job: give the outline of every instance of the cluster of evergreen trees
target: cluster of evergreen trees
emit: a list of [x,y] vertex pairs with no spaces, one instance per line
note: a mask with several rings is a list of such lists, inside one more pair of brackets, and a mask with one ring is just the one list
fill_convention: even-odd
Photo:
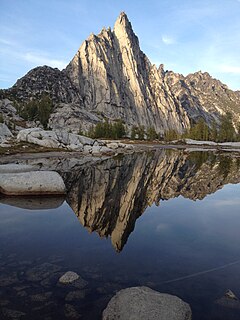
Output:
[[170,130],[165,132],[164,139],[166,141],[170,141],[178,139],[182,139],[186,138],[203,141],[227,142],[228,141],[240,141],[240,122],[236,133],[233,123],[232,114],[229,112],[221,117],[219,126],[216,122],[212,122],[211,126],[210,128],[202,118],[192,125],[188,131],[181,135],[174,130]]
[[48,121],[51,113],[52,113],[53,109],[53,103],[51,99],[47,94],[43,94],[43,96],[38,100],[32,100],[27,103],[23,104],[18,104],[16,105],[19,115],[24,119],[30,121],[38,121],[43,125],[44,129],[47,129],[48,125]]
[[[104,138],[117,139],[125,137],[130,135],[131,139],[145,140],[146,139],[151,141],[157,139],[159,140],[170,141],[187,138],[196,140],[207,141],[223,142],[230,141],[240,141],[240,122],[237,130],[237,134],[233,125],[232,117],[232,113],[227,113],[221,117],[220,124],[213,122],[210,128],[203,119],[204,118],[199,119],[196,123],[192,124],[191,128],[186,132],[184,134],[180,134],[174,130],[169,130],[164,133],[164,136],[160,136],[153,127],[150,127],[145,130],[144,126],[133,126],[129,135],[124,124],[121,120],[116,121],[113,123],[106,121],[102,123],[98,123],[95,127],[91,127],[87,135],[93,138]],[[82,134],[82,131],[79,133]]]
[[210,129],[202,118],[194,125],[191,128],[184,136],[184,137],[193,139],[197,140],[208,141],[222,142],[233,141],[239,141],[240,139],[240,124],[237,129],[237,134],[233,125],[233,123],[232,114],[229,112],[227,113],[221,117],[219,127],[214,121],[212,124]]
[[126,130],[122,120],[118,120],[113,123],[111,123],[108,121],[106,121],[102,123],[101,122],[97,123],[95,127],[91,127],[87,135],[92,138],[104,138],[117,139],[122,138],[126,136]]
[[[97,123],[95,127],[93,125],[87,133],[87,137],[88,136],[92,138],[102,138],[119,139],[128,136],[126,127],[125,126],[122,120],[118,120],[112,123],[108,121],[101,122]],[[148,128],[145,132],[145,130],[144,126],[133,126],[130,135],[132,140],[133,139],[143,140],[145,139],[150,140],[154,140],[159,138],[159,135],[158,135],[153,127]],[[83,134],[83,133],[80,127],[79,132],[79,134]]]

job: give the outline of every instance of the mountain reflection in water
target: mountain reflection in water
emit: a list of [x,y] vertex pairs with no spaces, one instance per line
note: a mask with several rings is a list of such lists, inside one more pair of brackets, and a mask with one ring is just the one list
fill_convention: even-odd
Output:
[[96,231],[102,237],[111,237],[112,244],[116,251],[120,252],[126,243],[130,234],[134,229],[136,219],[143,214],[147,207],[153,204],[159,205],[161,200],[166,200],[180,196],[193,200],[202,199],[220,189],[226,184],[235,184],[240,182],[240,158],[216,155],[211,152],[196,152],[188,154],[166,150],[157,150],[159,151],[115,157],[98,163],[86,165],[70,172],[62,173],[67,187],[67,202],[74,211],[82,225],[91,232]]
[[[0,202],[0,319],[9,319],[9,314],[17,314],[26,320],[55,319],[71,319],[73,314],[75,318],[91,320],[101,319],[102,311],[115,293],[124,288],[134,286],[148,286],[155,290],[179,296],[191,306],[193,313],[193,320],[240,320],[240,307],[239,300],[226,299],[223,294],[230,288],[239,298],[240,260],[239,248],[240,244],[239,230],[240,226],[239,206],[240,182],[240,159],[238,155],[162,150],[153,152],[120,156],[109,159],[57,158],[19,159],[19,163],[34,165],[40,168],[58,171],[62,175],[67,187],[66,199],[51,197],[1,197]],[[78,273],[83,280],[84,288],[77,285],[59,286],[58,279],[68,270]],[[98,234],[105,240],[100,242]]]

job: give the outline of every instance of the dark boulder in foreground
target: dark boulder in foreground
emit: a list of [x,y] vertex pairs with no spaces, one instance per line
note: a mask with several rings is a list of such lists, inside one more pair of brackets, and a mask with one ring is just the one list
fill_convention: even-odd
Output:
[[129,320],[127,319],[136,320],[192,320],[192,314],[190,306],[178,297],[167,294],[160,293],[151,289],[147,287],[133,287],[121,290],[111,299],[106,308],[103,312],[102,320]]

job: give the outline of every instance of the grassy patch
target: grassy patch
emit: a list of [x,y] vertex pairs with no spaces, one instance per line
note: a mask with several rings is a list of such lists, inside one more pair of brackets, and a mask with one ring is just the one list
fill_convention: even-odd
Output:
[[52,152],[56,151],[59,152],[66,151],[65,149],[59,148],[50,148],[44,147],[37,145],[25,142],[18,142],[20,143],[15,143],[12,145],[8,147],[0,147],[0,155],[10,155],[20,153],[33,153]]

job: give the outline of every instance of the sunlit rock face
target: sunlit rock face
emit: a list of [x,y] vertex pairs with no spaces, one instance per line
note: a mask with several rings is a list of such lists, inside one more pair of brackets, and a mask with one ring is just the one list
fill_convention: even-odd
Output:
[[184,153],[164,151],[159,151],[151,153],[134,154],[114,159],[109,159],[93,165],[86,165],[80,169],[63,174],[68,191],[67,201],[78,217],[79,221],[91,232],[95,231],[102,237],[111,237],[112,244],[116,251],[121,251],[134,228],[136,219],[144,213],[145,209],[153,204],[159,205],[160,201],[181,196],[193,200],[202,199],[207,195],[215,192],[228,183],[236,183],[240,182],[239,160],[226,157],[219,157],[205,153],[193,153],[189,155]]
[[189,126],[189,120],[185,111],[175,100],[165,83],[162,74],[150,62],[144,53],[140,50],[138,38],[134,33],[126,14],[122,13],[117,20],[113,30],[109,29],[104,29],[97,36],[92,34],[82,45],[77,53],[66,69],[66,73],[74,84],[78,89],[83,99],[86,109],[99,114],[102,114],[112,120],[120,118],[124,120],[126,124],[133,125],[143,125],[146,127],[154,126],[158,132],[162,132],[167,129],[172,128],[181,131]]
[[67,67],[63,71],[46,66],[34,68],[23,77],[17,81],[13,87],[3,92],[4,96],[24,103],[32,99],[39,99],[43,93],[49,94],[55,104],[55,108],[49,120],[49,126],[54,129],[67,128],[76,134],[81,129],[87,131],[91,126],[105,119],[113,120],[122,119],[129,129],[134,125],[142,125],[146,128],[154,127],[159,134],[167,130],[173,129],[181,133],[190,127],[190,123],[202,118],[210,125],[213,120],[219,123],[220,115],[228,111],[232,111],[235,124],[238,122],[240,114],[240,95],[238,91],[230,91],[228,87],[205,72],[198,72],[185,76],[169,71],[165,71],[163,65],[157,67],[150,62],[145,54],[141,51],[138,39],[133,31],[132,26],[125,13],[121,13],[114,26],[113,30],[104,28],[98,35],[91,34],[83,43]]

